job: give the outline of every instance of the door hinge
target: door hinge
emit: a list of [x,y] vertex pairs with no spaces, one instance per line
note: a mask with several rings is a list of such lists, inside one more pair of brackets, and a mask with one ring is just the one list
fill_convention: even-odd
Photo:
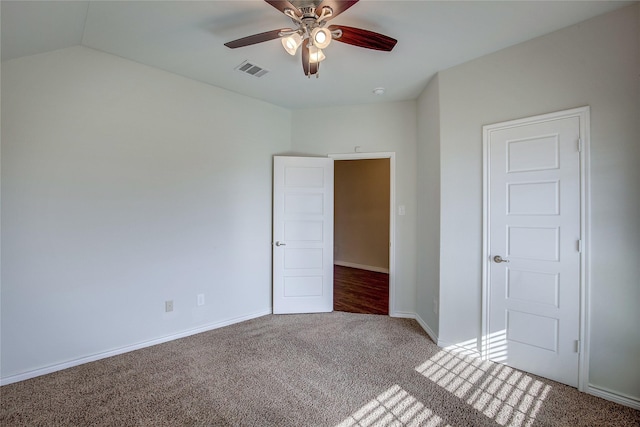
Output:
[[575,346],[574,350],[576,353],[580,353],[580,340],[575,340]]
[[582,150],[582,139],[580,138],[578,138],[577,142],[577,146],[578,152],[581,152]]
[[577,240],[577,251],[580,253],[582,253],[583,249],[582,240]]

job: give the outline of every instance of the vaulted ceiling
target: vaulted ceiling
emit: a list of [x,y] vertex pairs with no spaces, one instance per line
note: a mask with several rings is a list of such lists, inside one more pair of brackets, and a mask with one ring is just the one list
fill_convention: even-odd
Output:
[[[200,1],[3,1],[1,5],[1,52],[3,61],[76,45],[86,46],[288,108],[298,108],[405,100],[415,98],[436,72],[501,49],[585,20],[631,3],[612,1],[439,1],[361,0],[330,23],[362,28],[388,35],[399,41],[392,52],[382,52],[360,48],[342,43],[333,43],[325,49],[327,59],[322,62],[318,78],[304,76],[299,53],[294,57],[287,54],[278,39],[233,50],[225,47],[224,43],[247,35],[292,26],[290,19],[262,0]],[[235,70],[244,61],[248,61],[270,71],[262,77],[251,76]],[[379,87],[387,89],[384,95],[373,95],[372,90]]]

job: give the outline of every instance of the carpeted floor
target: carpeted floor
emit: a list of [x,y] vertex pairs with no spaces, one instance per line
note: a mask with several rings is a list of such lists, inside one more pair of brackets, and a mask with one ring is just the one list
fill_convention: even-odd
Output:
[[6,426],[408,426],[640,426],[640,412],[579,392],[572,388],[500,365],[475,360],[442,350],[433,344],[415,321],[381,316],[335,312],[326,314],[268,316],[13,384],[1,387],[0,425]]

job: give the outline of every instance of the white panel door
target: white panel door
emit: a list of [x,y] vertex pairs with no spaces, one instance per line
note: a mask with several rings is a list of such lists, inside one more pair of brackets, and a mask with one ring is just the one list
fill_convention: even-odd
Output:
[[332,312],[333,306],[333,158],[287,157],[275,156],[274,162],[273,227],[273,310],[274,314],[295,313]]
[[487,270],[485,320],[485,353],[490,359],[573,386],[578,384],[579,360],[581,265],[580,243],[581,233],[580,116],[574,115],[569,117],[507,123],[485,127],[485,192],[486,226]]

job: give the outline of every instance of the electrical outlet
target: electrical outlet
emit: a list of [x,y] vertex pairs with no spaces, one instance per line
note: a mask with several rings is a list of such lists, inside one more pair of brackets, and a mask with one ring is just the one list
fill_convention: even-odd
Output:
[[173,310],[173,300],[169,300],[165,301],[165,312],[172,312]]
[[197,297],[197,305],[200,306],[204,305],[205,303],[205,295],[203,294],[198,294]]

